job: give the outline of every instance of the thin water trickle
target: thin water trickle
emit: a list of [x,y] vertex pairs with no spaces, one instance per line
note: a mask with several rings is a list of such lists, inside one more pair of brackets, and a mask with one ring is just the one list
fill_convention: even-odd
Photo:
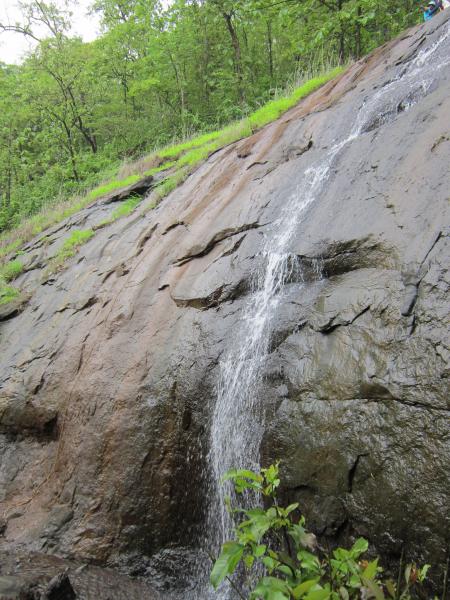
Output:
[[[405,112],[430,90],[436,72],[450,63],[449,53],[444,51],[443,60],[430,65],[430,60],[450,37],[450,26],[434,44],[418,53],[403,70],[399,69],[390,82],[364,100],[344,140],[334,144],[321,159],[305,170],[294,190],[287,199],[280,215],[267,233],[261,253],[264,266],[255,277],[252,290],[244,307],[238,330],[220,366],[217,388],[217,398],[213,413],[208,460],[212,480],[211,503],[206,527],[210,546],[216,554],[223,541],[231,537],[232,523],[225,506],[224,497],[232,494],[232,490],[220,484],[220,478],[229,468],[243,468],[258,469],[260,444],[264,426],[264,408],[261,404],[259,390],[271,337],[271,323],[285,297],[286,284],[292,280],[293,269],[301,268],[296,257],[291,251],[292,240],[312,203],[319,197],[338,159],[351,142],[366,132],[372,123],[377,122],[378,127],[397,115],[401,103],[401,111]],[[217,597],[223,600],[229,597],[229,590],[224,588]],[[247,502],[251,505],[258,498],[248,497]]]

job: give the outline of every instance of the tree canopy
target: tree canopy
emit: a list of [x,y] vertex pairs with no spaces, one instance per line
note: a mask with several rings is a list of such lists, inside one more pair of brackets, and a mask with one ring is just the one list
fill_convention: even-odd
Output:
[[420,18],[419,8],[415,0],[403,0],[390,4],[375,0],[175,0],[169,4],[158,0],[94,0],[92,10],[101,14],[103,33],[97,40],[87,43],[70,35],[71,12],[40,0],[28,0],[22,4],[22,22],[12,25],[0,23],[0,32],[12,29],[37,41],[36,48],[19,67],[0,63],[0,231],[16,225],[24,215],[32,214],[54,199],[78,193],[113,173],[122,160],[136,157],[175,138],[182,139],[196,132],[211,130],[242,116],[271,99],[276,91],[294,80],[346,61],[359,58]]

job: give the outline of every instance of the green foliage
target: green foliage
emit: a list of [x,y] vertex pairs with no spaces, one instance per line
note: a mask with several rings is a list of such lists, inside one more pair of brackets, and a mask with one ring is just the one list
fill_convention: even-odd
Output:
[[343,67],[337,67],[328,73],[312,78],[296,89],[288,96],[270,102],[265,105],[250,115],[249,120],[250,124],[253,129],[259,128],[276,119],[289,109],[293,107],[302,99],[339,74],[343,71]]
[[12,286],[6,285],[0,280],[0,305],[6,304],[14,300],[19,297],[20,293],[18,289]]
[[[429,565],[419,568],[413,564],[406,566],[404,581],[400,588],[390,579],[382,579],[383,570],[378,564],[378,559],[368,560],[362,557],[368,550],[368,541],[362,538],[357,539],[350,549],[337,548],[330,554],[319,548],[315,536],[306,530],[304,517],[300,514],[298,502],[284,508],[278,505],[276,493],[280,483],[278,463],[258,473],[241,469],[228,471],[222,479],[232,481],[237,495],[241,495],[251,490],[258,492],[264,500],[264,508],[232,508],[228,500],[228,507],[235,521],[235,540],[226,542],[214,564],[209,580],[216,590],[226,578],[230,581],[241,597],[253,600],[355,600],[362,598],[381,600],[410,600],[412,591],[425,580]],[[245,579],[239,578],[239,585],[231,578],[241,564]]]
[[0,268],[0,279],[6,282],[10,282],[17,277],[23,272],[23,265],[20,261],[16,259],[7,263]]
[[23,265],[20,261],[16,259],[0,266],[0,305],[6,304],[17,298],[20,294],[19,290],[15,287],[7,284],[20,275],[23,271]]
[[[172,175],[164,179],[155,190],[156,202],[158,202],[168,195],[172,191],[185,180],[188,175],[188,171],[185,169],[181,169]],[[150,208],[154,208],[154,204],[153,206]]]
[[23,242],[22,238],[17,238],[19,239],[16,239],[11,242],[4,245],[0,245],[0,260],[15,250],[17,250]]
[[109,218],[101,222],[101,226],[107,225],[113,222],[122,217],[127,216],[132,213],[141,201],[142,200],[141,196],[136,195],[132,195],[131,197],[124,201],[114,210]]
[[[169,169],[176,165],[176,161],[168,161],[157,167],[155,167],[144,172],[144,175],[148,176],[152,176],[158,173]],[[160,152],[158,156],[161,156]]]
[[70,235],[64,242],[60,250],[58,251],[57,256],[64,260],[71,257],[75,255],[80,246],[87,242],[94,234],[93,230],[90,229],[86,230],[74,230]]
[[158,150],[158,155],[162,158],[171,158],[171,159],[179,157],[182,154],[197,147],[202,146],[214,140],[220,136],[221,131],[215,131],[192,138],[192,139],[187,141],[176,145],[165,148],[159,152]]
[[119,190],[135,183],[138,182],[141,177],[137,173],[121,180],[114,180],[97,187],[90,191],[88,195],[88,200],[94,200],[111,192],[117,190]]
[[[215,148],[245,135],[275,118],[301,97],[277,100],[280,90],[369,51],[420,19],[420,9],[408,0],[401,0],[387,10],[382,0],[344,0],[340,3],[307,1],[301,2],[262,3],[258,0],[242,0],[235,4],[226,0],[175,0],[169,3],[115,2],[111,0],[96,0],[95,7],[102,19],[103,35],[88,44],[70,35],[70,14],[50,3],[25,0],[22,4],[22,28],[42,39],[21,66],[0,65],[0,231],[10,230],[42,211],[46,214],[29,227],[38,232],[57,217],[49,214],[62,200],[88,192],[89,201],[131,182],[116,175],[122,160],[130,161],[165,145],[158,155],[168,164],[147,169],[151,175],[171,167],[177,159],[190,169]],[[32,23],[54,24],[43,32],[33,32]],[[195,138],[195,132],[207,132]]]
[[126,216],[132,213],[141,200],[141,196],[134,195],[125,201],[112,212],[111,219],[116,220],[121,217]]
[[[187,168],[191,170],[216,150],[245,137],[252,134],[255,130],[278,118],[284,112],[293,106],[300,100],[342,72],[343,67],[338,67],[327,73],[311,79],[294,90],[289,96],[270,102],[240,121],[233,123],[222,129],[196,137],[187,142],[157,151],[156,156],[160,158],[178,156],[177,160],[165,163],[160,167],[146,172],[146,174],[153,174],[174,167],[181,169]],[[179,183],[184,180],[185,176],[176,174],[165,179],[162,183],[158,193],[159,198],[163,198],[176,187],[175,182]]]

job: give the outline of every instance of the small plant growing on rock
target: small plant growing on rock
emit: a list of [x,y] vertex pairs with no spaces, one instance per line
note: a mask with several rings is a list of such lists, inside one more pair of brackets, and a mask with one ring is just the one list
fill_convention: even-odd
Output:
[[7,304],[12,301],[17,299],[19,297],[20,293],[18,289],[12,286],[4,285],[0,282],[0,305]]
[[18,277],[23,271],[23,265],[20,261],[16,259],[11,261],[7,263],[2,267],[0,269],[0,278],[7,282],[11,281]]
[[64,266],[67,260],[76,255],[82,245],[91,239],[94,235],[94,231],[90,229],[86,230],[73,230],[69,237],[65,241],[57,253],[50,261],[44,274],[44,279],[53,274],[61,270]]
[[[362,538],[357,539],[350,549],[338,548],[329,554],[318,546],[315,535],[306,531],[304,517],[298,514],[298,502],[284,508],[278,505],[276,492],[280,482],[278,463],[257,473],[247,470],[229,470],[222,479],[232,481],[238,496],[255,489],[263,498],[266,508],[232,508],[228,500],[228,508],[237,523],[235,527],[235,540],[226,542],[212,569],[210,580],[216,590],[226,578],[231,584],[240,599],[248,600],[337,600],[376,599],[410,600],[412,589],[421,585],[425,578],[429,565],[419,568],[414,565],[407,565],[403,585],[382,578],[383,571],[377,559],[369,561],[362,557],[368,549],[368,541]],[[240,564],[241,569],[235,578],[231,579]]]

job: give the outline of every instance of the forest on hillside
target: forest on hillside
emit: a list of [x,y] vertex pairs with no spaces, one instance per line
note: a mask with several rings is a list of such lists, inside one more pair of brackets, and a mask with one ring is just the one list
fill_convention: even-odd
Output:
[[414,0],[400,0],[394,3],[368,0],[177,0],[168,3],[155,0],[95,0],[91,9],[101,14],[102,36],[88,44],[69,33],[76,2],[64,9],[40,0],[29,0],[22,4],[23,20],[13,25],[0,22],[0,31],[13,29],[38,41],[36,48],[20,66],[0,64],[0,231],[16,226],[24,216],[35,213],[44,205],[80,192],[113,175],[122,161],[135,158],[174,139],[183,139],[197,132],[209,131],[244,116],[273,97],[290,83],[362,56],[420,19],[419,4]]

